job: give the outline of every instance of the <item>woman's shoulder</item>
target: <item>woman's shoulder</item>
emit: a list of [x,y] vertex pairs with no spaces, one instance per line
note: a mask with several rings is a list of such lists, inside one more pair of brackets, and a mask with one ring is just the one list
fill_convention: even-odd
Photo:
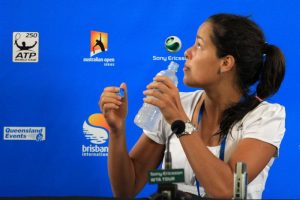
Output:
[[283,105],[276,103],[272,103],[265,101],[263,101],[254,109],[248,113],[251,116],[266,116],[264,115],[271,117],[275,115],[281,115],[285,114],[285,107]]
[[284,106],[277,103],[271,103],[266,101],[262,101],[257,107],[251,111],[241,120],[242,124],[246,125],[255,124],[271,124],[276,123],[274,122],[280,123],[285,120],[286,115],[285,108]]
[[279,104],[275,103],[270,103],[263,100],[256,108],[251,111],[238,123],[233,127],[233,134],[241,138],[254,138],[271,144],[277,147],[278,152],[279,148],[285,132],[285,122],[286,116],[285,111],[285,107]]

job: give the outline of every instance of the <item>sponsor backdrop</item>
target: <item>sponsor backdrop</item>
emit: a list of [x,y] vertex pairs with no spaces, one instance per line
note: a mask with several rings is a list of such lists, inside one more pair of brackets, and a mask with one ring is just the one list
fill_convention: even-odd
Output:
[[[0,129],[2,135],[0,141],[0,196],[63,196],[67,195],[90,196],[112,196],[108,177],[107,164],[109,129],[98,107],[98,99],[104,87],[112,85],[119,85],[123,82],[127,82],[129,93],[129,111],[127,119],[127,128],[128,150],[132,147],[141,134],[141,130],[133,122],[134,117],[141,105],[143,96],[142,92],[155,74],[166,67],[171,60],[179,63],[179,90],[184,91],[192,91],[182,84],[183,53],[194,41],[198,26],[210,15],[221,12],[228,12],[250,16],[254,20],[262,27],[266,34],[267,42],[277,44],[285,52],[287,63],[287,74],[281,89],[278,94],[270,99],[271,102],[278,102],[286,106],[287,116],[287,131],[281,147],[280,156],[272,167],[263,198],[300,198],[298,181],[300,177],[299,166],[300,150],[298,118],[300,109],[297,103],[299,98],[299,68],[297,60],[299,56],[299,15],[300,1],[255,0],[150,1],[124,1],[90,0],[81,1],[61,0],[42,1],[36,0],[0,0]],[[156,190],[156,185],[147,185],[138,196],[142,197],[147,196]]]

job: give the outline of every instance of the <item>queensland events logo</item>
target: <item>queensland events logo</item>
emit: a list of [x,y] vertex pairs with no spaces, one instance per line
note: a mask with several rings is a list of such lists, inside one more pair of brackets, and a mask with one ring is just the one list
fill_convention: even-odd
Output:
[[39,58],[39,33],[37,32],[13,32],[13,47],[13,51],[12,58],[13,62],[38,62]]
[[6,126],[3,130],[4,134],[4,140],[29,140],[40,141],[44,141],[46,138],[46,128],[44,127],[11,127]]
[[108,33],[104,32],[92,31],[90,33],[90,57],[88,58],[83,58],[83,62],[94,62],[103,63],[103,66],[115,66],[115,58],[113,57],[108,57]]
[[87,145],[82,144],[82,156],[107,156],[108,152],[108,146],[109,132],[110,130],[108,125],[103,115],[104,114],[97,113],[90,115],[88,119],[84,121],[83,126],[83,133],[85,137],[89,142],[89,144]]

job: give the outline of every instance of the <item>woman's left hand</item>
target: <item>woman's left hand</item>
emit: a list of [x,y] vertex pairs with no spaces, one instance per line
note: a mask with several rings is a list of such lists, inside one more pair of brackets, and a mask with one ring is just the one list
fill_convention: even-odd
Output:
[[144,91],[144,95],[148,96],[144,99],[144,103],[148,103],[156,106],[159,107],[164,117],[169,124],[170,124],[176,120],[180,120],[187,121],[188,117],[185,112],[182,106],[178,89],[174,84],[168,77],[164,76],[157,76],[153,79],[154,81],[148,85],[147,86],[147,90]]

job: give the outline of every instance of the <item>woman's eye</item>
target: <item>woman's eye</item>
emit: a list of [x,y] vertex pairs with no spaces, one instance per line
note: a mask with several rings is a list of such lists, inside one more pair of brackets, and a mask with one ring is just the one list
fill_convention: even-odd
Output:
[[196,44],[197,48],[201,48],[202,47],[200,43],[198,43]]

